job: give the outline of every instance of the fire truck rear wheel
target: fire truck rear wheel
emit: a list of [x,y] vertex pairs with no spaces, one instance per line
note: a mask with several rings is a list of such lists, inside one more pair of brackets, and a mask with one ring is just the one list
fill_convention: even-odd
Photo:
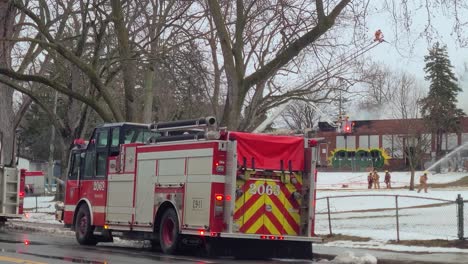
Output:
[[163,214],[160,224],[159,229],[159,236],[160,246],[163,253],[168,254],[173,254],[176,252],[179,240],[179,224],[177,215],[174,209],[167,209]]
[[84,205],[79,208],[76,219],[75,226],[75,232],[77,241],[82,245],[95,245],[97,244],[97,240],[94,236],[93,234],[94,228],[91,224],[90,212],[87,206]]

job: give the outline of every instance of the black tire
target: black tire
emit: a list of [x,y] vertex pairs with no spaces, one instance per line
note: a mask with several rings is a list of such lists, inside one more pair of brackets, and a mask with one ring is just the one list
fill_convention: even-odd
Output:
[[159,239],[161,251],[166,254],[174,254],[177,250],[179,242],[179,223],[177,215],[174,209],[168,209],[163,213],[159,227]]
[[75,232],[76,238],[79,244],[82,245],[96,245],[98,241],[97,240],[95,236],[93,234],[94,228],[95,227],[91,225],[91,220],[90,213],[88,207],[89,206],[83,205],[79,208],[77,215],[75,223]]

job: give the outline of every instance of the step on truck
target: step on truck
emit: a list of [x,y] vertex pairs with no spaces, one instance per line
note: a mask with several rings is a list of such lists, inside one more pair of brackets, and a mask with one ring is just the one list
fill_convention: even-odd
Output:
[[153,246],[169,255],[188,248],[202,249],[210,254],[244,257],[271,257],[310,258],[312,254],[312,242],[318,240],[314,235],[314,216],[316,171],[315,166],[317,154],[316,141],[302,136],[279,136],[228,131],[224,129],[218,129],[215,118],[208,118],[147,124],[124,123],[103,124],[95,129],[89,141],[76,140],[75,148],[71,151],[63,210],[56,214],[66,225],[75,231],[78,243],[84,245],[95,245],[99,242],[112,242],[114,237],[150,240]]

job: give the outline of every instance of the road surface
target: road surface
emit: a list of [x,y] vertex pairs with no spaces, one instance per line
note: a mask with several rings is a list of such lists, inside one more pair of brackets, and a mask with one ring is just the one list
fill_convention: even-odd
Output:
[[[199,264],[206,263],[240,263],[244,264],[253,263],[276,263],[280,262],[291,263],[293,260],[263,260],[265,261],[251,260],[242,261],[231,259],[207,259],[190,256],[166,256],[156,252],[152,252],[149,248],[142,243],[138,243],[122,241],[119,243],[104,243],[94,247],[81,246],[77,244],[74,237],[54,235],[21,231],[7,231],[0,231],[0,263],[16,263],[33,264],[56,263],[89,263],[93,264],[122,263],[132,263],[136,264],[151,263],[195,263]],[[314,263],[311,261],[303,261],[300,263]]]

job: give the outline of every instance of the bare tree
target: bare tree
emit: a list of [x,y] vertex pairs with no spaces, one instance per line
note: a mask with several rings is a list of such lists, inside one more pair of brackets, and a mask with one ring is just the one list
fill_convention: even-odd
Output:
[[360,105],[360,108],[363,108],[369,111],[373,111],[377,110],[387,103],[394,91],[392,90],[395,88],[393,76],[394,75],[390,69],[386,66],[373,62],[371,62],[369,66],[367,66],[365,71],[363,71],[362,86],[364,90]]
[[[13,107],[13,89],[4,84],[0,83],[0,164],[13,165],[14,155],[14,147],[13,143],[14,135],[14,128],[12,124],[14,116]],[[13,35],[13,28],[16,10],[8,0],[0,0],[0,38],[11,38]],[[11,43],[0,40],[0,65],[5,65],[2,67],[11,67]]]
[[285,111],[282,117],[289,129],[294,130],[304,131],[304,129],[308,128],[312,128],[318,119],[318,114],[314,107],[306,103],[299,103],[295,104],[291,104]]
[[424,122],[421,122],[420,106],[419,102],[424,96],[422,89],[417,84],[414,77],[404,73],[402,73],[392,78],[394,82],[392,89],[393,91],[391,100],[389,100],[390,109],[395,119],[398,119],[399,126],[401,134],[397,135],[393,135],[393,147],[403,150],[404,156],[411,173],[409,190],[414,190],[414,178],[416,169],[420,168],[424,159],[431,148],[431,133],[426,133],[427,129]]
[[[289,5],[280,3],[276,6],[268,1],[247,1],[239,0],[232,6],[229,1],[223,5],[218,0],[208,0],[208,6],[214,22],[222,51],[228,88],[223,118],[223,122],[228,128],[235,129],[239,127],[242,108],[248,92],[258,86],[263,87],[268,79],[275,75],[277,71],[292,61],[305,48],[316,41],[333,27],[338,17],[346,8],[350,1],[346,0],[340,1],[334,5],[317,0],[314,8],[296,3]],[[276,51],[271,47],[265,45],[264,50],[275,51],[274,56],[267,59],[263,65],[248,75],[249,57],[245,55],[245,48],[247,44],[246,37],[252,28],[256,28],[261,33],[261,28],[257,18],[266,17],[273,14],[272,18],[278,16],[280,23],[284,23],[284,26],[278,25],[271,25],[273,21],[265,20],[264,25],[271,31],[275,31],[278,27],[283,38],[283,42]],[[299,20],[288,19],[288,15],[297,10],[300,14],[295,16]],[[263,37],[271,38],[270,34],[260,33],[260,37],[256,38],[258,43]],[[232,11],[231,17],[223,16],[223,9]],[[250,27],[249,23],[256,23],[257,27]],[[232,24],[232,28],[230,19],[235,15]],[[290,27],[293,23],[300,26]]]

